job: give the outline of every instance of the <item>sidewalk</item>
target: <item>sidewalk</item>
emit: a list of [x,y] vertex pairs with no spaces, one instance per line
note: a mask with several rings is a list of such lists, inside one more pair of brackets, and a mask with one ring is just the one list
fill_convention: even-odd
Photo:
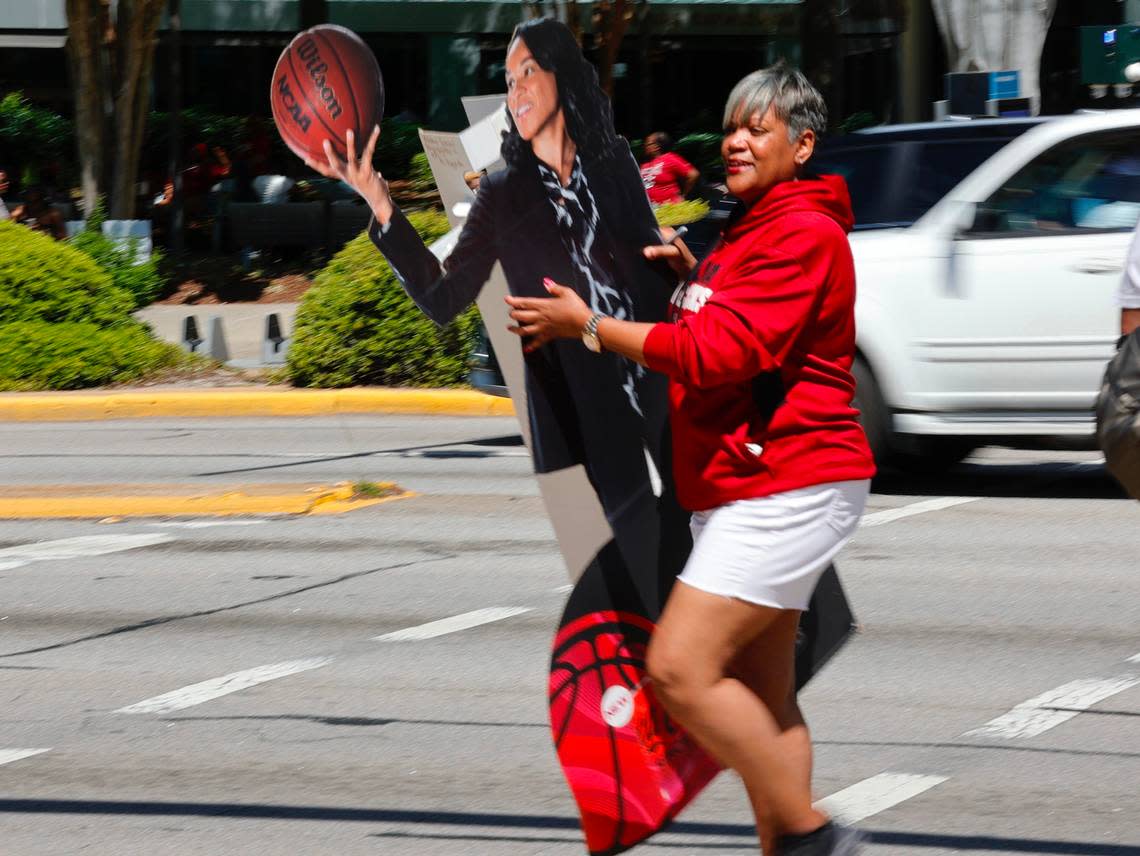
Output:
[[133,313],[134,317],[150,326],[155,336],[176,345],[182,345],[185,320],[192,316],[196,319],[200,336],[206,336],[212,318],[217,317],[222,321],[226,355],[225,362],[235,366],[264,366],[263,351],[266,335],[266,319],[271,314],[277,314],[281,331],[286,337],[291,336],[299,304],[295,302],[267,303],[248,303],[226,304],[196,304],[180,305],[152,304]]
[[356,414],[402,414],[488,416],[514,415],[511,399],[487,395],[471,389],[405,389],[374,387],[357,387],[337,390],[303,389],[251,385],[200,389],[170,388],[128,388],[111,390],[37,393],[0,393],[0,422],[75,421],[161,417],[207,417],[310,416]]

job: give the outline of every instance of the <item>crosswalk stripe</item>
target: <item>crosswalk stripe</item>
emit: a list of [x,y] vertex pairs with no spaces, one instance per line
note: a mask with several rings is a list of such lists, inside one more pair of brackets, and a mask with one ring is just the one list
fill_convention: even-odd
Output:
[[154,533],[114,535],[83,536],[31,543],[0,549],[0,570],[7,570],[23,566],[31,562],[63,560],[103,555],[165,543],[175,540],[174,536],[162,532]]
[[948,780],[945,776],[884,772],[859,782],[821,800],[816,804],[819,809],[845,823],[854,823],[883,811],[919,795]]
[[326,665],[332,661],[333,657],[316,657],[256,667],[205,681],[147,699],[117,710],[116,713],[138,714],[165,713],[190,707],[263,683]]
[[0,766],[24,759],[29,757],[51,751],[50,747],[48,748],[0,749]]
[[1009,711],[978,728],[966,732],[963,737],[1023,739],[1037,736],[1073,718],[1106,698],[1140,684],[1140,676],[1128,674],[1111,678],[1078,680],[1062,685],[1016,706]]
[[396,642],[424,640],[471,628],[504,619],[531,611],[528,607],[493,607],[473,611],[374,637],[374,641]]
[[885,524],[900,519],[921,514],[940,510],[977,501],[981,497],[941,497],[917,502],[897,508],[891,508],[864,515],[860,522],[860,528],[872,527]]

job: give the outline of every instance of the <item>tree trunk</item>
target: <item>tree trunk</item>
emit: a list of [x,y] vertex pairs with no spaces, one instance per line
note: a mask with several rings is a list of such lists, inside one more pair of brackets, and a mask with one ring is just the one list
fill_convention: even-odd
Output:
[[114,133],[115,155],[111,192],[110,218],[115,219],[133,219],[136,208],[136,190],[139,162],[146,120],[157,28],[163,7],[163,0],[119,0],[117,29],[118,33],[118,88],[115,100],[115,126]]
[[[128,219],[134,216],[136,183],[147,110],[157,28],[165,0],[65,0],[69,33],[68,50],[76,96],[76,127],[85,215],[90,215],[100,195],[110,193],[109,210],[111,218]],[[116,12],[112,21],[112,5]]]
[[106,28],[105,5],[97,0],[65,0],[69,31],[67,50],[75,95],[76,133],[84,213],[91,213],[104,186],[105,154],[105,122],[104,99],[106,91],[102,57],[104,33]]

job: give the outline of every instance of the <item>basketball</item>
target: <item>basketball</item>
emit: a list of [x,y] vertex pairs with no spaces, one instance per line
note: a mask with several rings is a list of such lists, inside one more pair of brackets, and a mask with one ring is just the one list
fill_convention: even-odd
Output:
[[384,88],[379,66],[372,52],[359,36],[346,28],[325,24],[298,33],[280,55],[274,71],[270,98],[273,118],[279,133],[289,148],[301,158],[322,162],[327,160],[322,145],[327,138],[340,158],[346,158],[345,135],[351,129],[355,134],[355,153],[358,157],[373,130],[383,116]]

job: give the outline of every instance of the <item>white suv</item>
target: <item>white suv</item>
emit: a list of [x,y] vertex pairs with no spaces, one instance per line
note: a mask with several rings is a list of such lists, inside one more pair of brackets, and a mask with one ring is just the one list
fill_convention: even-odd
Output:
[[[1094,432],[1092,404],[1119,331],[1119,310],[1114,301],[1132,231],[1140,214],[1140,110],[1120,110],[1011,125],[1010,141],[988,142],[995,151],[908,226],[883,221],[851,235],[857,271],[858,403],[878,458],[906,457],[929,466],[949,465],[983,442],[1015,444],[1062,436],[1091,441]],[[823,168],[859,161],[843,146],[821,156]],[[903,197],[920,188],[923,166],[896,192]],[[869,184],[855,173],[849,176],[859,216],[860,192]],[[948,144],[938,155],[953,173],[955,146]],[[854,135],[866,146],[875,133]]]

